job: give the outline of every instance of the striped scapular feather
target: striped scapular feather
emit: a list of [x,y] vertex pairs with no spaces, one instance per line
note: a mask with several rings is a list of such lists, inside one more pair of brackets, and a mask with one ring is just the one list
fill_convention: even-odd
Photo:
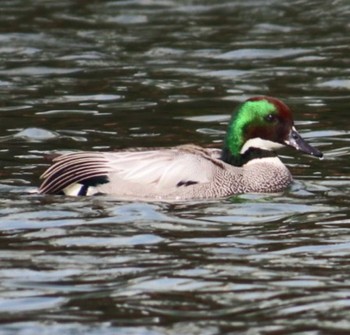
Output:
[[44,180],[39,189],[39,193],[54,194],[59,193],[66,187],[75,183],[82,183],[87,180],[93,178],[105,176],[108,174],[109,170],[106,159],[98,153],[90,152],[78,152],[76,153],[71,153],[62,155],[55,158],[52,166],[42,174],[40,178]]

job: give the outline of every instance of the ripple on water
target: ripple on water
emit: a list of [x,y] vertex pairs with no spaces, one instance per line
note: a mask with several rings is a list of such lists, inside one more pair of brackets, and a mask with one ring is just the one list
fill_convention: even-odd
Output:
[[349,90],[350,88],[350,80],[348,79],[332,79],[334,80],[330,80],[319,83],[317,86],[323,88],[323,87],[337,89],[345,89]]
[[32,292],[33,296],[29,296],[28,298],[11,298],[7,299],[1,298],[0,301],[0,312],[5,313],[20,313],[27,312],[34,313],[40,310],[44,311],[48,309],[58,308],[59,306],[64,304],[67,300],[63,298],[53,297],[47,297],[43,296],[38,298],[38,292]]
[[247,60],[263,59],[282,58],[298,56],[312,52],[312,49],[294,48],[279,48],[278,50],[274,49],[240,49],[232,51],[226,52],[216,56],[216,58],[220,59],[233,60],[242,60],[249,59]]
[[[172,0],[128,1],[17,1],[2,1],[0,15],[4,28],[0,35],[1,70],[0,93],[1,97],[0,204],[0,294],[1,332],[8,334],[204,334],[293,334],[346,333],[350,327],[349,318],[349,176],[348,88],[348,5],[346,1],[333,1],[330,5],[320,1],[281,2],[277,0],[259,1],[213,1],[180,3]],[[172,145],[189,141],[211,145],[220,143],[228,122],[227,108],[258,93],[279,96],[294,108],[296,118],[308,140],[325,151],[325,160],[318,161],[287,151],[282,157],[296,178],[293,186],[281,194],[233,196],[227,199],[173,203],[122,202],[111,197],[75,198],[29,194],[40,183],[39,176],[48,165],[41,157],[48,151],[92,150],[139,145]]]
[[22,67],[11,69],[0,70],[0,74],[7,76],[40,76],[61,75],[65,75],[75,73],[82,71],[82,69],[78,68],[60,68],[52,67],[36,66],[38,67],[30,66],[25,66],[27,67]]
[[[68,334],[79,334],[102,335],[100,334],[109,335],[135,335],[140,334],[140,330],[138,326],[131,327],[129,326],[125,327],[121,326],[113,326],[111,322],[95,322],[93,321],[88,325],[78,321],[72,322],[71,320],[64,323],[58,323],[53,321],[49,321],[44,323],[31,321],[25,322],[17,322],[13,324],[7,324],[2,327],[3,331],[7,334],[24,334],[28,335],[45,334],[57,335]],[[160,327],[160,329],[146,329],[142,330],[142,335],[160,335],[164,334],[164,329]],[[183,330],[188,330],[197,328],[194,324],[191,329],[188,324],[176,328]],[[203,335],[215,334],[215,332],[210,332],[204,331]],[[175,330],[175,334],[182,334]]]

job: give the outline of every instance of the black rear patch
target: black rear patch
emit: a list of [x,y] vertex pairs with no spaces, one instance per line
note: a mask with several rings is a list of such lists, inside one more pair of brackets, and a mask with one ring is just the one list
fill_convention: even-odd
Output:
[[94,177],[86,179],[78,183],[82,185],[82,186],[78,194],[78,196],[86,196],[88,191],[89,187],[94,187],[98,185],[104,184],[109,182],[109,180],[107,176],[96,176],[98,177]]
[[86,179],[81,182],[83,185],[92,186],[94,187],[95,186],[108,183],[109,181],[108,177],[104,175],[105,176],[99,176],[93,177]]
[[184,186],[186,187],[191,185],[198,184],[198,182],[197,181],[193,181],[190,180],[186,181],[182,181],[178,182],[176,186],[179,187]]
[[89,185],[83,184],[77,195],[80,196],[86,196],[87,194],[87,190],[88,192]]

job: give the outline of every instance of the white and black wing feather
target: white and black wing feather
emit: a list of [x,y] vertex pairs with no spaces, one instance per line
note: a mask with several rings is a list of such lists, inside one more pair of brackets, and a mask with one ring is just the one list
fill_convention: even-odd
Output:
[[101,179],[106,178],[110,170],[108,166],[108,161],[104,156],[99,153],[89,152],[80,152],[76,153],[71,153],[62,155],[55,158],[52,166],[42,174],[41,179],[44,180],[39,189],[39,193],[54,194],[60,193],[64,189],[69,186],[76,183],[83,183],[88,181],[91,183],[96,183],[98,179]]

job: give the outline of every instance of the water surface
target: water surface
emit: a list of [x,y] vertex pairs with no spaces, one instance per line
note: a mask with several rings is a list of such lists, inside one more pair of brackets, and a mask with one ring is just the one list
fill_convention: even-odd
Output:
[[[350,102],[349,65],[350,7],[347,1],[274,1],[179,1],[29,1],[20,0],[2,2],[0,33],[0,165],[0,332],[6,334],[273,334],[296,334],[347,333],[349,329],[350,292],[349,145],[349,127],[347,119]],[[69,198],[58,196],[41,196],[30,193],[39,183],[39,176],[49,164],[42,156],[53,151],[88,150],[109,150],[139,146],[168,146],[192,142],[202,145],[221,146],[230,112],[237,104],[248,97],[263,94],[279,97],[293,108],[298,128],[306,139],[326,154],[322,161],[285,149],[280,154],[296,179],[292,187],[280,194],[234,196],[228,199],[180,203],[123,202],[106,196],[91,198]]]

